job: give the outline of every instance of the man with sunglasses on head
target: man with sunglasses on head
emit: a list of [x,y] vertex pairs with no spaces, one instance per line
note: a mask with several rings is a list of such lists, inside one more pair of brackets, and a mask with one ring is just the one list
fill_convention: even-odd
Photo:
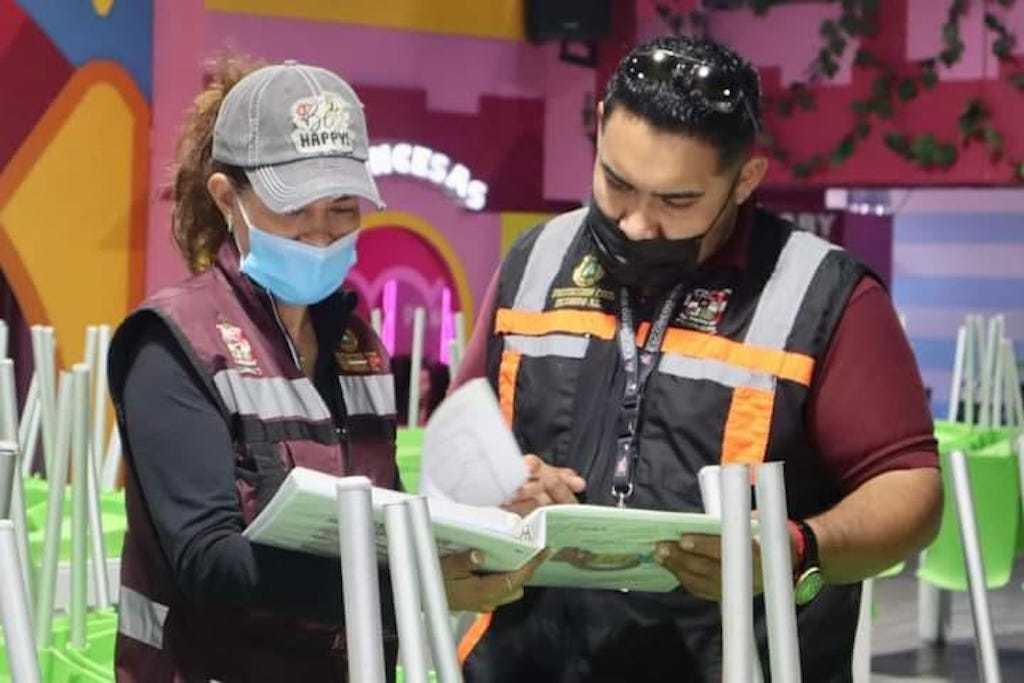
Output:
[[[874,275],[844,251],[754,206],[752,198],[768,167],[754,149],[759,128],[759,83],[755,70],[732,51],[709,40],[666,38],[638,47],[620,63],[601,104],[591,203],[527,232],[513,247],[492,284],[458,381],[489,376],[534,475],[508,507],[521,511],[556,501],[690,512],[703,509],[697,472],[706,464],[784,461],[794,565],[803,679],[817,683],[851,680],[851,659],[862,581],[894,565],[924,546],[935,534],[942,506],[936,447],[921,380],[889,297]],[[557,588],[528,589],[523,600],[484,616],[465,643],[467,682],[721,681],[721,551],[718,537],[672,538],[652,549],[655,559],[679,581],[669,594]],[[763,669],[768,670],[763,603],[754,610]]]

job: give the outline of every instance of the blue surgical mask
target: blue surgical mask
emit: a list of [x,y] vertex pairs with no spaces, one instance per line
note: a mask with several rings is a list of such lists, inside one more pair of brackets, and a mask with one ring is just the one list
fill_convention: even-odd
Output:
[[249,231],[249,251],[241,259],[240,270],[269,291],[282,303],[294,305],[310,305],[324,300],[338,289],[357,260],[356,246],[359,230],[339,239],[325,247],[318,247],[271,234],[257,228],[250,220],[240,201],[238,206]]

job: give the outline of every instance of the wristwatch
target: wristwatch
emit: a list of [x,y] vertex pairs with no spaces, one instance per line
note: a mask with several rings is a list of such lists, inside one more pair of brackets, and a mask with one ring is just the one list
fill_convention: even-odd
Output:
[[814,600],[821,591],[825,583],[820,567],[817,539],[811,526],[802,520],[795,522],[803,541],[803,556],[801,564],[796,570],[796,581],[794,591],[795,602],[799,606],[807,605]]

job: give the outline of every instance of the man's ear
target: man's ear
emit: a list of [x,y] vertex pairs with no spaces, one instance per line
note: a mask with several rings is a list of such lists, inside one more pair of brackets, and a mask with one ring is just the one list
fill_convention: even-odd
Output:
[[763,181],[766,175],[768,168],[768,161],[766,157],[756,156],[747,160],[742,166],[734,195],[735,200],[738,205],[745,203]]
[[604,108],[604,103],[603,100],[597,103],[596,108],[596,139],[598,146],[600,143],[603,130]]

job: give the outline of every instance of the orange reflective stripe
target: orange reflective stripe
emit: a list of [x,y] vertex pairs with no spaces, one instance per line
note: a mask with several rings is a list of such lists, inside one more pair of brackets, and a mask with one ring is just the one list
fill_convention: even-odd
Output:
[[773,410],[774,392],[748,387],[738,387],[734,391],[724,430],[721,457],[721,463],[759,464],[764,460],[767,450]]
[[459,644],[457,651],[460,664],[464,664],[468,657],[472,651],[482,638],[491,624],[493,613],[488,612],[480,615],[474,622],[463,637]]
[[513,425],[516,384],[521,358],[521,353],[505,351],[502,356],[499,372],[499,401],[504,418],[509,426]]
[[[669,328],[662,347],[662,351],[698,358],[714,359],[728,364],[810,386],[815,363],[814,358],[803,354],[745,344],[722,337],[685,329]],[[500,308],[496,314],[495,333],[537,336],[553,333],[589,334],[604,340],[613,340],[617,329],[617,320],[613,315],[594,311],[565,310],[534,312]],[[645,321],[638,327],[637,342],[642,346],[650,332],[651,324]]]
[[812,357],[796,353],[748,345],[722,337],[684,329],[673,328],[668,330],[662,349],[666,352],[700,358],[715,359],[732,365],[775,376],[807,386],[810,385],[815,362]]
[[642,347],[646,342],[652,326],[650,322],[642,322],[637,331],[637,346]]
[[538,312],[509,309],[499,309],[496,313],[494,333],[499,333],[536,336],[554,333],[587,334],[606,340],[612,339],[616,333],[617,322],[615,316],[597,311],[559,310]]
[[803,354],[788,352],[783,352],[780,366],[776,374],[781,378],[790,380],[809,387],[812,380],[815,362],[814,358]]

